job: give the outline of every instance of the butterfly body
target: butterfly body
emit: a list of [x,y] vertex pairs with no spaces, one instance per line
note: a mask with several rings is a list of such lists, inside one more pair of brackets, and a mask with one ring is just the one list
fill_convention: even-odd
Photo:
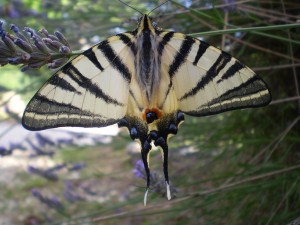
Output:
[[140,21],[140,24],[137,30],[132,33],[136,35],[136,44],[135,69],[137,81],[141,90],[144,95],[144,100],[151,108],[151,104],[155,104],[155,98],[154,94],[158,91],[158,85],[160,81],[161,77],[160,71],[161,57],[158,53],[157,48],[157,44],[160,42],[159,37],[156,33],[154,28],[150,20],[147,16],[143,16]]
[[163,165],[167,189],[167,197],[171,198],[168,173],[168,138],[177,133],[178,127],[184,120],[184,113],[193,116],[207,116],[235,109],[264,106],[270,102],[271,96],[265,83],[249,68],[228,54],[197,39],[180,33],[165,31],[153,26],[151,18],[147,15],[143,15],[136,30],[119,34],[111,37],[87,50],[64,66],[51,77],[34,96],[27,106],[22,121],[24,127],[30,130],[38,130],[64,126],[101,127],[117,123],[121,126],[127,127],[131,138],[139,141],[141,145],[141,153],[147,176],[147,191],[150,186],[149,152],[152,147],[151,143],[161,148],[163,155]]

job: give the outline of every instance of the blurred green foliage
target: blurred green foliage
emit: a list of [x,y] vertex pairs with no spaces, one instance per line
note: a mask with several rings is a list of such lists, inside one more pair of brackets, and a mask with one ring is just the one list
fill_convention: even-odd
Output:
[[[241,110],[204,118],[186,118],[186,122],[179,128],[179,134],[171,139],[170,148],[170,177],[172,182],[178,189],[178,198],[169,202],[158,194],[151,193],[147,209],[142,207],[143,188],[138,188],[123,202],[116,199],[102,203],[94,202],[67,204],[66,215],[61,215],[55,211],[47,212],[55,219],[52,224],[60,224],[61,220],[68,224],[196,224],[250,224],[286,224],[300,215],[299,167],[286,172],[276,172],[299,165],[300,130],[299,120],[300,116],[299,81],[300,45],[265,36],[264,34],[289,40],[300,40],[300,27],[290,29],[253,32],[238,32],[231,34],[200,37],[210,44],[222,48],[259,73],[269,86],[274,100],[270,106],[258,109]],[[70,42],[73,49],[81,49],[99,42],[116,33],[135,28],[139,13],[117,1],[99,0],[40,0],[2,0],[0,7],[0,15],[7,25],[13,23],[20,27],[29,26],[37,30],[44,27],[51,33],[55,30],[61,30]],[[158,26],[187,34],[241,27],[269,26],[295,23],[299,18],[300,3],[290,0],[248,1],[218,0],[190,1],[171,1],[150,14],[157,18]],[[124,150],[129,141],[127,135],[122,134],[114,139],[114,143],[108,147],[100,146],[84,150],[75,148],[62,150],[55,159],[59,161],[68,161],[80,158],[89,164],[89,168],[80,179],[94,182],[95,185],[114,184],[114,179],[123,180],[123,192],[131,186],[143,186],[145,182],[132,179],[131,171],[134,159],[139,159],[139,154],[132,156]],[[52,73],[44,68],[40,70],[21,72],[11,66],[0,68],[0,86],[3,91],[11,90],[22,94],[27,101]],[[36,184],[57,190],[61,184],[44,183],[30,177],[26,174],[22,174],[24,184],[6,192],[4,202],[14,197],[13,193],[18,192],[18,199]],[[143,1],[131,0],[130,5],[146,13],[158,5],[161,1]],[[160,170],[159,154],[152,153],[152,168]],[[105,170],[108,159],[115,160],[115,171]],[[28,211],[24,207],[21,213],[27,216],[32,208],[28,207]],[[35,211],[37,217],[46,208]],[[2,208],[3,213],[8,213],[8,209]],[[228,184],[233,185],[225,189]]]

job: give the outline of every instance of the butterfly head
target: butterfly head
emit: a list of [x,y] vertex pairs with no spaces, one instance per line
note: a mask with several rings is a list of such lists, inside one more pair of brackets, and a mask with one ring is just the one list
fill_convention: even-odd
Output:
[[143,14],[143,16],[139,18],[138,23],[137,33],[140,34],[146,31],[146,32],[150,32],[149,31],[154,34],[155,32],[155,23],[153,23],[152,18],[149,16],[145,14],[144,16]]

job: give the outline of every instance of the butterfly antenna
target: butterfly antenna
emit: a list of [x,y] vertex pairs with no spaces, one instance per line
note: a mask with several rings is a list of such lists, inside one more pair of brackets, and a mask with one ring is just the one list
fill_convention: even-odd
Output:
[[142,15],[144,15],[144,14],[135,8],[133,7],[121,0],[119,0],[120,2],[134,10],[138,12]]
[[164,2],[157,6],[148,13],[147,15],[149,15],[154,11],[163,5],[170,1],[171,0],[168,0]]

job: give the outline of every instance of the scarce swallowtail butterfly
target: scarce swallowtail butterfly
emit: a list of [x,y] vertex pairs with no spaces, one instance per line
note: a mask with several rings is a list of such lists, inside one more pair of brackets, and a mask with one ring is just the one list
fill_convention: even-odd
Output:
[[168,171],[168,138],[177,133],[179,125],[184,119],[184,114],[200,117],[237,109],[256,107],[267,105],[270,101],[271,97],[267,87],[263,80],[249,68],[227,53],[193,37],[181,33],[166,31],[159,28],[153,23],[148,13],[140,18],[137,28],[133,31],[112,36],[87,50],[66,64],[47,81],[34,96],[26,107],[22,121],[23,126],[30,130],[41,130],[51,128],[67,126],[88,127],[101,127],[118,123],[119,127],[127,127],[131,138],[140,142],[141,146],[141,155],[147,177],[146,193],[144,199],[145,205],[150,184],[149,153],[153,145],[161,147],[163,159],[163,168],[167,191],[167,198],[171,200]]

